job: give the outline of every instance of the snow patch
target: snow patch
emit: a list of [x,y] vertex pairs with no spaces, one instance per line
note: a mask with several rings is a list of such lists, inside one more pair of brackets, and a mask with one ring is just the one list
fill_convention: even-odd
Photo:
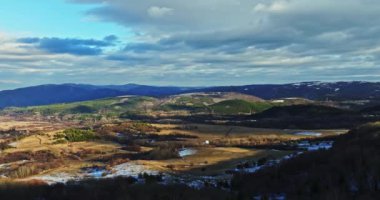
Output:
[[112,173],[109,174],[105,176],[104,177],[108,178],[120,176],[125,176],[137,178],[139,174],[145,173],[151,175],[158,175],[159,173],[158,171],[148,170],[144,165],[133,163],[122,163],[124,164],[117,165],[112,168]]
[[323,141],[319,142],[311,143],[307,141],[303,141],[299,143],[298,142],[298,147],[302,149],[309,151],[326,150],[331,149],[333,145],[333,141]]
[[304,131],[302,132],[295,133],[295,135],[310,136],[316,136],[317,137],[322,136],[322,134],[317,132]]
[[178,153],[181,158],[196,154],[197,152],[197,150],[189,148],[184,148],[180,149]]
[[15,148],[17,148],[18,144],[18,142],[11,142],[13,143],[9,143],[8,146]]
[[68,182],[69,181],[76,180],[80,180],[80,177],[76,175],[65,173],[54,173],[56,174],[52,174],[36,176],[32,177],[32,179],[36,179],[41,180],[45,182],[50,185],[58,183],[62,183],[64,184]]

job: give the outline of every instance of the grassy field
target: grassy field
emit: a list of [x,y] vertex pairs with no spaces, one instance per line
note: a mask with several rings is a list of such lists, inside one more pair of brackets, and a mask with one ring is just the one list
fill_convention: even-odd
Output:
[[[287,137],[290,139],[294,139],[307,138],[307,136],[295,135],[294,133],[300,132],[305,130],[289,129],[276,129],[256,128],[237,126],[220,125],[198,124],[187,124],[183,125],[167,124],[152,124],[162,130],[158,134],[170,134],[175,132],[197,136],[206,139],[210,139],[224,137],[238,137],[261,136],[269,137],[273,136],[276,137],[276,136],[280,137],[282,136]],[[322,136],[329,136],[344,133],[348,130],[337,130],[313,130],[314,132],[318,132],[322,134]]]
[[158,161],[152,162],[148,161],[147,164],[158,168],[167,170],[169,172],[174,172],[183,174],[200,175],[204,176],[205,175],[211,176],[212,175],[218,175],[223,174],[227,170],[235,168],[238,164],[243,163],[249,161],[256,161],[263,157],[267,157],[278,158],[287,155],[293,152],[282,151],[260,150],[249,149],[229,147],[230,148],[214,148],[216,147],[209,148],[205,147],[205,148],[198,147],[194,149],[196,154],[188,156],[182,159],[174,159],[162,161]]
[[[27,180],[58,173],[83,174],[83,168],[97,166],[107,169],[107,173],[113,173],[113,167],[118,164],[129,163],[128,167],[134,166],[138,172],[142,173],[146,170],[172,174],[209,175],[223,174],[226,170],[233,169],[239,164],[249,161],[256,161],[261,158],[268,157],[275,159],[291,153],[293,151],[277,151],[266,149],[243,148],[238,146],[248,146],[303,139],[313,137],[293,134],[301,130],[263,129],[235,126],[199,124],[183,124],[179,125],[161,124],[152,124],[136,122],[129,122],[104,124],[97,128],[91,130],[76,123],[50,123],[42,121],[4,119],[0,124],[0,129],[4,130],[13,128],[17,129],[38,130],[27,134],[22,137],[5,140],[11,147],[4,149],[0,154],[0,160],[3,164],[0,168],[0,173],[10,178],[2,178],[3,181],[16,180]],[[344,130],[321,130],[321,137],[336,135],[344,132]],[[186,156],[174,156],[173,151],[178,151],[183,148],[189,149],[195,152]],[[102,102],[90,102],[94,108]],[[158,155],[153,156],[152,151],[157,151]]]

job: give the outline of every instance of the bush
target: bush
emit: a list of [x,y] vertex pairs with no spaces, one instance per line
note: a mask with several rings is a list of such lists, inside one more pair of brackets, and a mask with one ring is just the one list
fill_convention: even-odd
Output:
[[22,167],[18,167],[17,170],[14,171],[9,174],[9,177],[14,178],[23,178],[33,175],[37,173],[36,171],[37,171],[35,167],[33,166],[20,166]]
[[96,138],[96,137],[95,133],[91,130],[73,129],[66,129],[61,133],[56,135],[55,138],[58,141],[62,142],[61,139],[64,139],[70,142],[76,142],[92,140]]

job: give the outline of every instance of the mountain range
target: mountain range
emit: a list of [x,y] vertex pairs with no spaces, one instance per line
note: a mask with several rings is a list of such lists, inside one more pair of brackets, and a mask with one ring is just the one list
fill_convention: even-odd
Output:
[[376,100],[380,99],[380,83],[370,82],[300,82],[302,83],[280,84],[261,84],[237,86],[201,87],[174,87],[152,86],[132,84],[120,85],[105,85],[69,84],[62,84],[58,85],[52,84],[35,86],[9,90],[0,91],[0,108],[11,107],[33,106],[60,103],[65,103],[126,95],[137,95],[144,96],[161,97],[179,94],[202,92],[233,92],[251,95],[264,99],[274,99],[296,97],[304,98],[314,100]]

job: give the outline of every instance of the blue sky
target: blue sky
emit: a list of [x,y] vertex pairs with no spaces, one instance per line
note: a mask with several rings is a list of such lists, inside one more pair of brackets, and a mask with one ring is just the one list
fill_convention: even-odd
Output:
[[129,33],[126,28],[116,24],[103,22],[100,21],[85,15],[86,11],[97,7],[99,5],[92,5],[74,4],[66,2],[63,0],[2,0],[0,8],[0,16],[1,14],[0,24],[1,30],[18,35],[42,37],[64,37],[87,38],[100,38],[112,34],[125,35]]
[[220,0],[197,0],[189,1],[167,0],[142,0],[138,1],[112,0],[1,0],[0,12],[0,89],[9,89],[40,84],[61,83],[119,84],[132,83],[158,85],[202,86],[221,85],[235,85],[261,83],[282,83],[306,81],[380,81],[380,2],[376,0]]

